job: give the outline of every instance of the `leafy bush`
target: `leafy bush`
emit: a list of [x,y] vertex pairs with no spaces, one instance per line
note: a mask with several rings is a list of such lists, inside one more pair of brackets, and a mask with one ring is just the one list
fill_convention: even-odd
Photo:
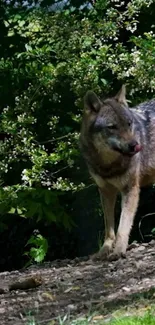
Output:
[[37,235],[30,236],[32,237],[28,240],[27,245],[33,245],[28,252],[25,253],[25,255],[28,255],[30,259],[28,263],[29,264],[34,261],[38,263],[43,261],[47,253],[48,247],[48,243],[46,239],[41,235],[39,234],[35,234]]

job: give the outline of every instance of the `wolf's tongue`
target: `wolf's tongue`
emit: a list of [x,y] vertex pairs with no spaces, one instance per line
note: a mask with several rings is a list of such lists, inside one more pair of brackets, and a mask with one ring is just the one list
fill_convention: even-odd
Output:
[[142,150],[142,146],[139,144],[137,144],[134,149],[134,153],[135,151],[136,153]]

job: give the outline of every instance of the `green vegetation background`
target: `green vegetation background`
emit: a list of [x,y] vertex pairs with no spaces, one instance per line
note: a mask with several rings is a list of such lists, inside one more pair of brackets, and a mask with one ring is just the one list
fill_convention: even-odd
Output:
[[[69,229],[73,226],[72,212],[69,203],[73,195],[92,185],[91,181],[87,175],[86,170],[82,168],[78,145],[83,96],[88,89],[92,89],[100,95],[106,96],[118,90],[122,83],[127,83],[128,99],[134,104],[147,100],[154,96],[155,82],[155,27],[154,23],[155,9],[155,1],[151,0],[114,1],[104,0],[95,1],[86,6],[84,1],[71,0],[69,5],[62,10],[57,2],[54,11],[50,7],[53,1],[42,1],[39,7],[37,0],[33,7],[31,0],[26,8],[21,1],[0,2],[0,32],[1,36],[0,47],[0,186],[0,229],[1,233],[7,230],[11,219],[18,216],[28,220],[33,219],[36,223],[42,220],[46,225],[52,222]],[[99,209],[97,203],[95,209]]]

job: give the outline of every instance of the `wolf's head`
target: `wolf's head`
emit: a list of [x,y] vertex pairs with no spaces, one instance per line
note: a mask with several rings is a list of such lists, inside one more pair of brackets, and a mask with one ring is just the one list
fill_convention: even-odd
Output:
[[98,151],[103,151],[110,158],[112,154],[118,155],[118,153],[127,156],[133,156],[141,150],[141,146],[138,141],[134,126],[134,120],[132,110],[129,109],[126,98],[126,91],[124,85],[115,97],[101,101],[94,92],[90,91],[87,92],[84,99],[84,107],[85,105],[83,121],[84,119],[84,126],[87,131],[87,136],[93,142],[95,146]]

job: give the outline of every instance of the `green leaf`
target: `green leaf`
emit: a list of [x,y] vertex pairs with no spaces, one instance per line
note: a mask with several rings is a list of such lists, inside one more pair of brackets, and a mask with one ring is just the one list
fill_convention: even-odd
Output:
[[107,80],[102,78],[101,79],[102,84],[106,86],[107,84]]
[[14,30],[9,30],[8,33],[8,37],[10,37],[14,36],[15,32],[14,34]]
[[8,21],[4,21],[4,25],[7,27],[9,27],[9,25],[10,25]]
[[64,13],[65,13],[66,16],[70,15],[70,10],[68,9],[66,9]]
[[57,217],[56,216],[52,211],[52,207],[50,206],[46,207],[48,206],[44,206],[43,208],[43,212],[45,219],[49,221],[50,222],[56,222],[57,221]]
[[25,44],[26,51],[32,51],[32,47],[28,44]]
[[51,197],[51,192],[49,190],[45,190],[45,197],[44,195],[45,199],[45,202],[48,206],[50,204],[52,200]]
[[155,232],[155,228],[154,227],[151,231],[151,232],[154,236]]
[[21,210],[18,206],[17,208],[17,212],[19,215],[23,215],[23,210]]
[[13,214],[16,212],[16,208],[12,207],[8,212],[8,213]]
[[18,22],[19,26],[19,27],[23,27],[24,26],[26,22],[23,20],[22,20]]
[[31,218],[35,216],[38,216],[36,215],[41,213],[40,212],[41,204],[37,202],[33,201],[28,201],[27,211],[25,215],[27,216],[25,217],[29,217]]

